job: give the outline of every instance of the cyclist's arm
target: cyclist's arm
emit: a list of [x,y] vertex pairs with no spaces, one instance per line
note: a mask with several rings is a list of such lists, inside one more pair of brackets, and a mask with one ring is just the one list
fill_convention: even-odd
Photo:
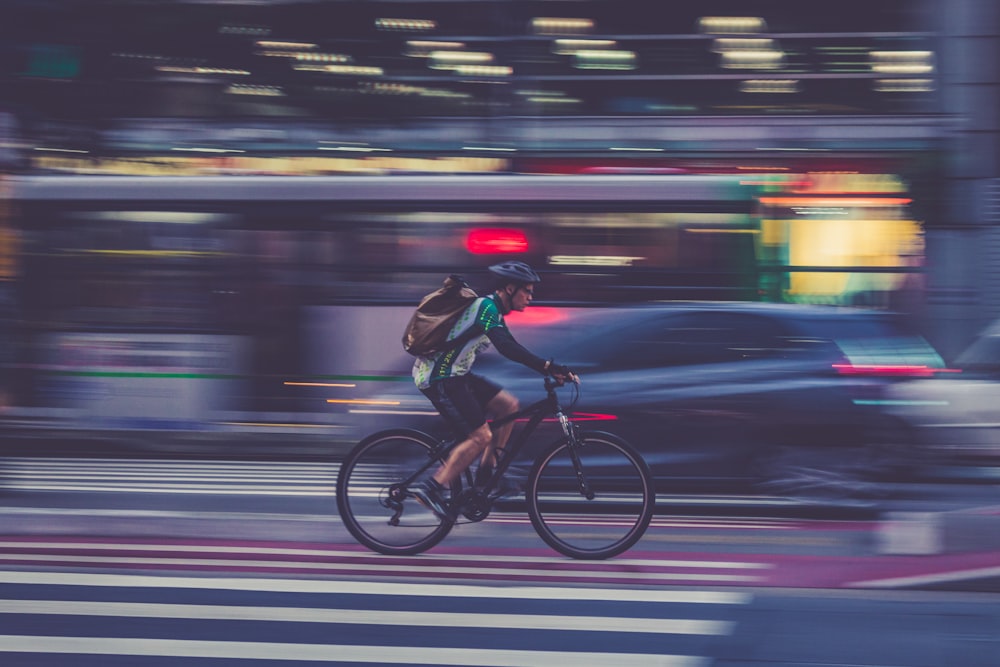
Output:
[[542,374],[545,374],[546,360],[536,356],[515,340],[509,330],[503,325],[489,329],[486,334],[499,352],[510,360],[520,363]]

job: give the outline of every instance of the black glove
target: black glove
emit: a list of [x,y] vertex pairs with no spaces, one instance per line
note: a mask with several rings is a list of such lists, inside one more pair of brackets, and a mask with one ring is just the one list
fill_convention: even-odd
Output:
[[547,371],[548,375],[568,377],[573,372],[567,367],[550,360]]

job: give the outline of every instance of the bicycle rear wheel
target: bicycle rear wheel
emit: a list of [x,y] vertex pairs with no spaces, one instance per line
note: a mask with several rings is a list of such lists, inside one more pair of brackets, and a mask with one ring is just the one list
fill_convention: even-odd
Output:
[[[358,444],[342,463],[338,474],[336,496],[339,513],[346,528],[358,542],[377,552],[393,555],[413,555],[429,549],[445,538],[454,525],[453,521],[441,518],[408,495],[402,483],[432,460],[428,475],[440,461],[436,454],[437,444],[432,438],[420,432],[407,429],[398,429],[375,433]],[[452,497],[457,497],[457,490],[453,485]]]
[[[635,544],[643,535],[651,520],[655,502],[655,493],[652,476],[647,464],[630,444],[611,434],[595,432],[578,435],[578,443],[575,447],[566,440],[557,443],[545,450],[536,461],[529,478],[526,493],[529,516],[536,531],[547,544],[562,554],[579,559],[604,559],[620,554]],[[591,493],[584,493],[579,473]]]

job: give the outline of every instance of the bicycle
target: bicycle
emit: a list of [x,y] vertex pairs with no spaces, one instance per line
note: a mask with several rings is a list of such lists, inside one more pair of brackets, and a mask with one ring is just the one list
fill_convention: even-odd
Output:
[[[490,422],[492,427],[527,418],[527,423],[499,453],[494,472],[483,487],[475,486],[471,466],[450,487],[451,507],[447,517],[440,517],[422,505],[408,493],[408,487],[432,472],[460,441],[440,441],[421,431],[405,428],[378,431],[361,441],[345,458],[338,474],[336,493],[338,509],[346,528],[360,544],[387,555],[415,555],[441,543],[461,517],[471,523],[486,520],[497,501],[500,482],[542,421],[554,416],[562,432],[536,455],[524,489],[528,515],[537,534],[554,550],[576,559],[605,559],[625,552],[641,538],[651,522],[655,501],[655,489],[649,466],[631,444],[610,433],[582,430],[564,413],[555,390],[563,384],[548,377],[544,378],[546,397],[515,413]],[[579,398],[578,386],[572,405]]]

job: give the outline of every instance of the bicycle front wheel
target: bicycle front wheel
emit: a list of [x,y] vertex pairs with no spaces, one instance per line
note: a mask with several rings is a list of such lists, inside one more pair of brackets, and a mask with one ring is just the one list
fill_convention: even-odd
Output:
[[647,464],[632,446],[616,436],[606,433],[580,433],[575,445],[566,440],[557,443],[545,450],[535,463],[529,478],[526,493],[529,516],[536,531],[547,544],[562,554],[579,559],[604,559],[620,554],[635,544],[645,532],[651,520],[655,502],[655,493],[652,476]]
[[342,463],[338,474],[336,495],[339,513],[346,528],[358,542],[377,552],[392,555],[413,555],[429,549],[445,538],[453,526],[453,521],[442,519],[407,494],[404,482],[429,464],[428,475],[440,462],[435,441],[423,433],[406,429],[379,432],[370,436],[357,445]]

